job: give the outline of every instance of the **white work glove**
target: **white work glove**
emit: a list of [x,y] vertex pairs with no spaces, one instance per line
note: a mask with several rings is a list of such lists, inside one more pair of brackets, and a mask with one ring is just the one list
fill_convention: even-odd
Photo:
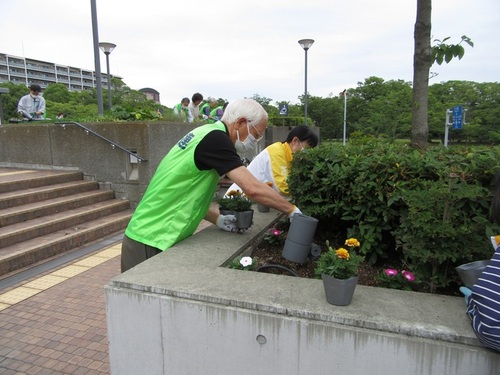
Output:
[[232,215],[219,215],[218,219],[217,220],[217,226],[223,230],[225,231],[232,232],[237,232],[238,230],[235,223],[237,220],[236,216]]
[[291,223],[292,220],[294,215],[298,214],[302,214],[301,210],[297,207],[295,206],[294,210],[289,213],[288,218],[289,218]]
[[202,115],[202,118],[205,120],[209,119],[208,118],[208,116],[206,115]]

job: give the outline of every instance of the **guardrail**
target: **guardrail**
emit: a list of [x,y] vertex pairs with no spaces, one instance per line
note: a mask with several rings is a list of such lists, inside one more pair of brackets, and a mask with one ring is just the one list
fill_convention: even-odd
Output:
[[71,124],[76,125],[81,128],[85,131],[87,135],[92,134],[97,137],[107,142],[111,145],[113,149],[118,148],[127,153],[133,157],[136,158],[139,163],[142,162],[147,162],[147,159],[144,158],[129,150],[115,142],[101,135],[93,130],[89,128],[88,128],[82,124],[73,121],[69,121],[67,122],[62,121],[60,122],[55,122],[55,124],[61,125],[62,128],[65,129],[66,125]]

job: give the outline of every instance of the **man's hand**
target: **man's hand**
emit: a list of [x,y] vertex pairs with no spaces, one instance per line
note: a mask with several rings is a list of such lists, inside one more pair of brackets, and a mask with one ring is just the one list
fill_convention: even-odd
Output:
[[292,220],[294,215],[298,214],[302,214],[301,210],[297,207],[295,205],[295,207],[288,215],[289,220],[290,218],[290,223]]
[[217,226],[223,230],[225,231],[232,232],[237,232],[238,230],[235,223],[238,219],[233,215],[220,215],[217,219]]

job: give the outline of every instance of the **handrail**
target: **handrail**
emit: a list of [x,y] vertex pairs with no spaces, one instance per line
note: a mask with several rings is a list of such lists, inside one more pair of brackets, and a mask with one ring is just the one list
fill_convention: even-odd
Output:
[[55,124],[59,124],[64,129],[67,124],[73,124],[78,126],[84,130],[87,134],[91,133],[101,139],[111,144],[111,145],[113,149],[116,147],[134,157],[139,161],[137,162],[147,162],[147,159],[141,157],[122,146],[114,142],[99,134],[93,130],[79,123],[73,121],[69,121],[65,122],[64,121],[60,122],[55,122]]

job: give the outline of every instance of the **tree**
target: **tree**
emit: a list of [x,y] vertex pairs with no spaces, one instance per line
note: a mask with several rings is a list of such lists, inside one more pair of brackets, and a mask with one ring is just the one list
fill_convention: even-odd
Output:
[[49,84],[43,93],[43,97],[48,100],[59,103],[68,103],[72,100],[72,96],[67,87],[67,86],[61,83],[57,83],[53,84]]
[[432,63],[432,53],[430,41],[431,33],[431,16],[432,0],[417,0],[417,13],[414,34],[414,50],[413,81],[412,104],[412,117],[411,144],[422,149],[427,145],[428,139],[428,90],[429,74]]
[[447,64],[455,57],[462,58],[465,52],[461,43],[465,42],[473,48],[473,42],[465,34],[457,45],[444,43],[450,38],[448,36],[442,40],[435,39],[436,44],[431,48],[430,40],[431,34],[431,16],[432,0],[417,0],[417,14],[414,35],[414,40],[415,44],[414,55],[413,92],[412,99],[412,121],[411,142],[415,147],[423,148],[427,145],[429,129],[428,122],[428,87],[430,67],[436,61],[440,66],[444,60]]
[[8,82],[0,84],[1,87],[5,87],[9,90],[9,94],[2,94],[2,99],[4,115],[5,119],[18,117],[17,110],[17,106],[19,101],[21,97],[29,93],[29,89],[23,84],[15,84],[11,82]]

